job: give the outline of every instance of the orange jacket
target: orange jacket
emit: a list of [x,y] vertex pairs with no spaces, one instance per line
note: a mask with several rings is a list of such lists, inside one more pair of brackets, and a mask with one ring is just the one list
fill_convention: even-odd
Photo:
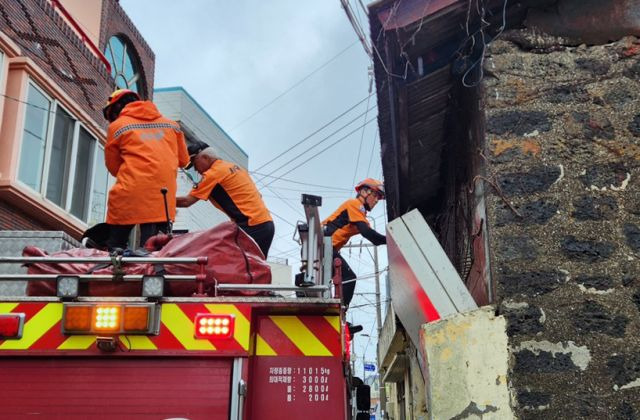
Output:
[[272,221],[271,215],[253,181],[247,171],[233,163],[217,159],[205,173],[197,186],[189,194],[201,200],[210,200],[213,205],[222,211],[239,225],[254,226],[265,222]]
[[348,241],[351,237],[360,233],[355,223],[363,222],[369,225],[366,215],[366,210],[362,202],[355,197],[346,201],[326,219],[321,222],[323,226],[333,223],[337,229],[332,235],[332,242],[333,248],[337,251],[341,249]]
[[137,101],[126,105],[116,120],[109,125],[105,150],[105,162],[108,170],[116,178],[116,182],[109,192],[106,223],[120,225],[162,222],[166,221],[163,197],[160,190],[164,187],[168,189],[167,202],[170,218],[175,220],[176,184],[177,169],[188,164],[189,158],[183,133],[177,123],[162,116],[154,104],[148,101]]

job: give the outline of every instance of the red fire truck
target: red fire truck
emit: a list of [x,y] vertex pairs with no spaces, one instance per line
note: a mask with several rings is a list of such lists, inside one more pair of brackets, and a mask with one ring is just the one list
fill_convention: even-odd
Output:
[[[368,418],[368,393],[365,387],[359,387],[360,398],[354,398],[349,365],[349,339],[339,298],[340,276],[331,277],[330,245],[322,236],[317,211],[318,201],[306,195],[307,224],[299,224],[304,280],[316,285],[302,289],[293,286],[218,284],[211,296],[167,297],[162,294],[164,280],[200,282],[199,275],[149,276],[125,276],[119,280],[142,282],[142,296],[116,297],[78,296],[79,284],[114,280],[97,274],[49,275],[57,283],[57,297],[32,296],[0,298],[0,418],[15,419],[29,418],[154,419],[335,419]],[[118,257],[118,264],[139,263],[165,264],[178,263],[205,264],[205,258],[152,258]],[[1,258],[4,263],[68,263],[79,259],[50,257],[10,258]],[[36,281],[31,275],[11,275],[1,279]],[[228,296],[232,292],[242,292],[260,292],[260,296]],[[83,262],[100,263],[114,259],[84,258]],[[299,295],[287,297],[278,293],[295,292]],[[364,411],[357,415],[355,405]]]

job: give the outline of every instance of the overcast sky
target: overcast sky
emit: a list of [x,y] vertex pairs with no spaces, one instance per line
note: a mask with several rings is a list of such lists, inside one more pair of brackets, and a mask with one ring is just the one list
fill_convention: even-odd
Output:
[[[296,221],[305,219],[299,197],[302,191],[324,197],[320,215],[325,218],[343,201],[353,196],[353,182],[369,176],[382,180],[374,94],[368,103],[371,110],[366,113],[370,84],[368,59],[338,0],[292,0],[248,1],[195,0],[185,1],[163,0],[121,0],[120,3],[156,54],[155,87],[183,86],[249,156],[249,170],[279,176],[310,158],[308,162],[283,177],[300,182],[330,186],[332,190],[277,180],[267,188],[258,183],[268,207],[275,215],[276,237],[269,256],[287,258],[296,271],[299,266],[299,248],[291,239]],[[368,360],[375,360],[375,320],[374,295],[360,294],[374,292],[373,278],[359,280],[349,314],[365,326],[365,333],[374,336],[370,341],[367,337],[356,338],[355,352],[361,354],[366,346]],[[361,276],[375,272],[367,250],[353,249],[350,256],[347,250],[343,251],[355,272]],[[363,99],[361,104],[298,147],[291,147]],[[385,214],[383,202],[372,211],[379,232],[384,232]],[[351,0],[368,35],[368,24],[358,2]],[[309,151],[313,146],[353,119],[352,124]],[[318,152],[353,131],[351,135],[323,153]],[[379,246],[382,256],[382,268],[386,267],[386,250]],[[264,167],[260,167],[285,151],[286,155]],[[295,160],[294,156],[305,151],[309,152]],[[364,128],[358,128],[372,119]]]

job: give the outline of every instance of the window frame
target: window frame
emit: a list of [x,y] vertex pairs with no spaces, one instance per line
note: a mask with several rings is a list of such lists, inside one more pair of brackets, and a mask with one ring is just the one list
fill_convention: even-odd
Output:
[[18,155],[18,165],[15,178],[22,185],[30,190],[42,195],[43,186],[46,185],[46,179],[48,175],[45,170],[50,141],[49,137],[53,127],[51,115],[55,102],[52,96],[45,90],[39,86],[30,77],[27,82],[26,99],[24,102],[25,107],[30,106],[28,100],[29,92],[29,88],[32,87],[36,90],[49,101],[49,115],[47,120],[46,131],[44,137],[45,144],[44,145],[43,159],[40,171],[41,171],[40,186],[38,190],[33,188],[20,179],[20,169],[22,162],[25,131],[27,122],[27,112],[26,107],[21,128],[20,147]]
[[[97,145],[93,160],[93,167],[90,186],[91,185],[89,202],[88,207],[87,223],[89,223],[94,203],[94,199],[93,188],[95,182],[96,176],[96,170],[98,162],[98,157],[100,153],[104,154],[104,146],[98,142]],[[111,175],[105,167],[105,171],[107,176],[106,181],[104,199],[104,207],[103,222],[106,217],[107,210],[108,194],[111,188],[112,184]],[[100,221],[95,223],[101,223]]]
[[[135,52],[135,48],[128,39],[119,34],[113,34],[107,38],[105,49],[103,53],[111,65],[113,71],[110,74],[114,83],[114,89],[130,89],[141,95],[143,87],[141,66],[135,54],[131,54],[129,50]],[[121,62],[117,62],[117,58],[112,43],[114,37],[122,46],[122,58]],[[128,80],[126,73],[126,65],[127,59],[133,72],[132,78]],[[123,87],[118,84],[119,77],[124,81],[126,86]]]
[[[59,101],[36,83],[33,79],[28,78],[28,86],[38,90],[50,103],[49,117],[46,127],[43,162],[40,169],[41,173],[40,188],[36,190],[18,178],[23,150],[24,133],[27,121],[26,114],[23,120],[20,141],[20,150],[18,158],[18,167],[15,178],[18,183],[39,196],[48,204],[64,211],[66,215],[86,225],[91,218],[91,207],[93,203],[93,185],[96,174],[97,154],[104,151],[104,146],[84,122],[80,121],[78,117]],[[60,106],[74,121],[69,168],[69,175],[67,179],[63,179],[67,193],[63,203],[58,204],[47,197],[47,192],[51,162],[56,115]],[[88,158],[92,163],[90,176],[89,189],[85,193],[89,194],[88,205],[86,213],[86,220],[74,215],[71,210],[76,172],[76,167],[80,133],[80,129],[84,129],[94,142],[93,147],[93,155]],[[106,203],[111,183],[108,177],[105,193],[105,212],[103,220],[106,216]]]

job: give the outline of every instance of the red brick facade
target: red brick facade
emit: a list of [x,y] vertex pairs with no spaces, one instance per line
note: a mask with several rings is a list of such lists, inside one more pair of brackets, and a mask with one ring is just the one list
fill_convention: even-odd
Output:
[[139,92],[144,99],[151,99],[153,90],[155,55],[149,46],[137,30],[132,22],[121,7],[118,2],[111,0],[105,0],[103,4],[100,34],[99,48],[104,51],[107,42],[113,35],[118,35],[126,39],[135,50],[132,55],[134,56],[141,73],[142,79],[141,88]]
[[[13,0],[0,3],[0,29],[22,48],[23,54],[30,58],[40,67],[79,104],[84,107],[99,126],[107,127],[100,110],[109,94],[113,89],[114,83],[101,61],[88,49],[79,37],[47,0]],[[107,41],[113,35],[117,34],[128,40],[135,50],[133,54],[138,59],[143,79],[143,96],[148,96],[148,92],[152,92],[155,56],[116,0],[105,0],[103,4],[100,40],[98,47],[103,52]]]
[[51,230],[52,228],[32,218],[20,211],[16,211],[16,209],[9,204],[3,201],[0,201],[0,230],[35,230],[39,231],[44,230]]
[[[106,129],[107,124],[102,115],[102,107],[115,85],[114,81],[102,62],[81,39],[75,31],[52,5],[49,0],[11,0],[0,2],[0,30],[20,47],[22,55],[27,57],[79,106],[87,113],[96,126]],[[139,83],[141,96],[146,99],[152,97],[155,59],[155,55],[116,0],[104,0],[102,4],[101,21],[98,49],[104,51],[108,40],[115,34],[128,42],[127,50],[134,58],[142,77]],[[28,215],[17,207],[10,198],[0,199],[0,230],[69,230],[62,226],[52,226],[45,214],[47,209],[42,209],[42,218],[37,207]],[[67,233],[77,234],[78,230]],[[23,101],[27,98],[16,98]]]

